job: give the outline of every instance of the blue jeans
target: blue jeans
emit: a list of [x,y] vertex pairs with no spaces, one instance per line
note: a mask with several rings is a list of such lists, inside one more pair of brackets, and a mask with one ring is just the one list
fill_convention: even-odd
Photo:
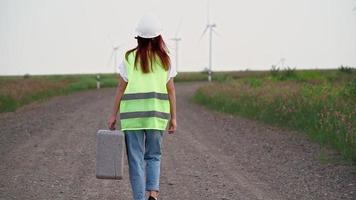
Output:
[[160,166],[161,156],[161,147],[163,135],[163,131],[159,130],[124,130],[125,137],[126,149],[128,161],[129,169],[129,174],[134,200],[145,200],[145,191],[159,191]]

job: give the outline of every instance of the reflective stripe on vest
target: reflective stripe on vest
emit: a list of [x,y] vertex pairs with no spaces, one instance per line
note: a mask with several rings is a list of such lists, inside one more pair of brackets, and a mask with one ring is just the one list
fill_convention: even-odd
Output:
[[165,119],[170,119],[170,115],[171,114],[162,112],[154,111],[140,111],[136,112],[131,112],[121,113],[120,116],[121,119],[137,118],[148,117],[155,117]]
[[124,94],[121,99],[120,104],[120,116],[121,130],[155,129],[161,130],[165,130],[168,124],[170,117],[170,108],[166,86],[166,83],[168,72],[164,70],[159,62],[155,61],[152,65],[153,71],[149,73],[143,73],[139,65],[138,64],[137,69],[134,68],[135,52],[133,52],[124,60],[128,78],[128,82]]
[[155,98],[164,100],[168,100],[168,94],[162,93],[152,92],[148,92],[146,93],[138,93],[128,94],[124,94],[124,97],[123,95],[122,100],[126,100],[141,99]]

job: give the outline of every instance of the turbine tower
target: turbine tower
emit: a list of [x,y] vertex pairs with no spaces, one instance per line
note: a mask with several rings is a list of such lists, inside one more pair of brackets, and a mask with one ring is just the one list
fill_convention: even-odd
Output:
[[175,63],[176,67],[177,72],[178,70],[179,63],[178,58],[179,58],[178,56],[179,50],[178,52],[179,43],[181,40],[180,36],[179,38],[178,36],[178,32],[179,32],[182,20],[181,19],[178,25],[177,30],[176,30],[174,38],[171,38],[171,41],[172,39],[175,43],[175,55],[176,53],[175,57],[176,65]]
[[209,61],[208,76],[208,80],[210,83],[212,79],[211,75],[212,71],[212,41],[213,31],[216,35],[217,34],[215,30],[216,26],[216,24],[214,23],[210,23],[209,8],[210,10],[209,0],[207,3],[207,23],[206,27],[203,32],[200,38],[202,38],[209,29]]

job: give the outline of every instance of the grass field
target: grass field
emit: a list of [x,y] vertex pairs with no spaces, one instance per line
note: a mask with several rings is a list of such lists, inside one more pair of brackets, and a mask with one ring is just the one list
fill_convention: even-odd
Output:
[[[32,102],[44,100],[57,95],[66,95],[73,92],[96,88],[96,75],[90,74],[85,74],[81,75],[57,75],[35,76],[26,75],[24,76],[0,76],[0,112],[8,112],[15,111],[17,108]],[[181,72],[175,79],[176,82],[187,81],[200,81],[207,80],[207,74],[199,72]],[[115,87],[118,83],[118,76],[114,74],[101,74],[100,77],[101,87]],[[227,76],[232,76],[235,78],[248,75],[246,73],[228,72],[217,72],[215,78],[217,80],[225,80]]]
[[[14,76],[0,77],[0,112],[4,112],[15,111],[17,108],[32,102],[37,101],[43,100],[53,96],[60,95],[66,95],[74,92],[79,91],[96,88],[96,75],[51,75],[49,76]],[[101,78],[101,87],[113,87],[117,85],[117,79],[114,75],[108,74],[104,74],[100,76]]]
[[310,70],[298,71],[289,69],[282,71],[275,71],[273,70],[268,73],[253,74],[241,78],[227,77],[223,80],[215,82],[199,89],[194,96],[194,101],[219,111],[230,113],[294,129],[307,133],[312,139],[322,144],[331,146],[341,153],[343,157],[356,163],[356,71],[334,70],[328,70],[320,71]]
[[[14,111],[18,108],[31,102],[44,100],[57,95],[66,95],[78,91],[96,88],[96,75],[90,74],[85,74],[81,75],[55,75],[33,76],[28,75],[22,76],[0,76],[0,112],[9,112]],[[118,76],[114,74],[101,74],[100,77],[101,87],[115,87],[118,83]],[[199,73],[181,73],[176,79],[176,81],[189,81],[206,79],[206,75]]]

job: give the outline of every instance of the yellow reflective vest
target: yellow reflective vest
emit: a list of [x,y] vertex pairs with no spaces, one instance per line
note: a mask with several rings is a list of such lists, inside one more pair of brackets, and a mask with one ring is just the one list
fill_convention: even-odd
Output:
[[134,66],[136,50],[129,54],[127,59],[124,59],[124,63],[126,67],[128,82],[123,96],[120,102],[120,118],[121,130],[132,130],[147,129],[166,130],[170,116],[170,107],[166,85],[168,73],[162,66],[159,58],[155,59],[151,64],[153,70],[149,73],[143,73],[139,64],[139,62],[136,70]]

